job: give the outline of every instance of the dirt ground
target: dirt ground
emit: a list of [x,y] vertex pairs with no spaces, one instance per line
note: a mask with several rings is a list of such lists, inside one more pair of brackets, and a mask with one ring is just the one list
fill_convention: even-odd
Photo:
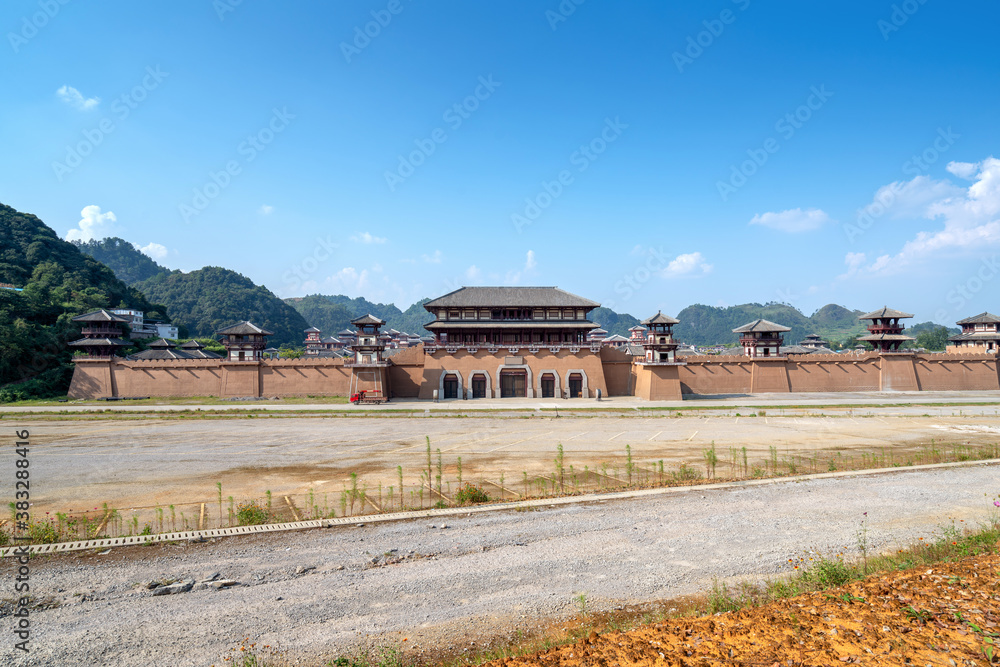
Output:
[[[104,505],[125,511],[124,518],[155,525],[155,508],[173,506],[174,518],[163,520],[173,527],[191,526],[206,504],[209,527],[226,524],[225,508],[219,512],[217,482],[224,499],[260,499],[271,490],[276,508],[286,509],[285,496],[301,510],[314,504],[326,515],[333,510],[343,513],[337,502],[356,474],[358,486],[382,508],[433,504],[440,496],[417,495],[427,464],[427,438],[433,448],[434,469],[441,463],[442,489],[447,497],[458,487],[459,460],[464,480],[483,485],[493,498],[509,500],[545,492],[543,476],[552,477],[558,445],[564,447],[564,485],[580,493],[624,485],[630,452],[638,479],[658,481],[685,464],[705,475],[704,451],[715,444],[719,460],[716,475],[720,478],[746,478],[773,467],[781,474],[940,462],[950,446],[995,446],[1000,423],[995,407],[918,407],[928,413],[874,406],[861,409],[772,409],[763,414],[752,408],[742,414],[696,414],[649,416],[470,415],[455,417],[313,417],[202,419],[150,415],[111,419],[19,420],[11,426],[31,430],[32,499],[38,516],[59,512],[100,514]],[[0,451],[1,466],[13,450]],[[399,494],[399,466],[406,490]]]
[[665,622],[626,632],[593,633],[576,643],[522,658],[505,659],[489,664],[498,667],[582,667],[615,665],[684,667],[725,665],[826,666],[839,664],[884,665],[987,665],[997,663],[1000,647],[993,648],[1000,638],[1000,556],[990,555],[874,577],[836,589],[799,596],[756,608],[699,618]]

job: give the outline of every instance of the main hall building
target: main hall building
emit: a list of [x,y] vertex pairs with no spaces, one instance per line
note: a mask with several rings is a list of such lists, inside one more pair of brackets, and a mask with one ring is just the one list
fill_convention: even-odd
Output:
[[437,384],[430,382],[421,388],[420,398],[432,398],[435,388],[441,398],[502,398],[506,397],[541,398],[587,398],[599,391],[608,394],[601,362],[601,342],[588,342],[588,332],[599,327],[587,317],[600,304],[553,287],[465,287],[423,304],[435,319],[424,327],[434,335],[434,341],[424,343],[425,377],[439,376]]

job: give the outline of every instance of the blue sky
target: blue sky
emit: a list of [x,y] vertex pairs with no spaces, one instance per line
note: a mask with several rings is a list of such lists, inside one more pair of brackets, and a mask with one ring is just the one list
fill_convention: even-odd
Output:
[[5,94],[0,103],[0,201],[37,215],[67,239],[121,235],[168,267],[188,271],[212,264],[237,270],[283,297],[315,293],[359,295],[401,306],[469,284],[555,285],[640,317],[699,304],[787,301],[808,314],[828,302],[868,310],[887,304],[944,323],[1000,306],[992,297],[1000,243],[1000,54],[994,45],[1000,10],[996,2],[763,2],[759,0],[612,3],[575,0],[505,3],[391,1],[361,2],[83,2],[76,0],[7,1],[0,10],[0,68]]

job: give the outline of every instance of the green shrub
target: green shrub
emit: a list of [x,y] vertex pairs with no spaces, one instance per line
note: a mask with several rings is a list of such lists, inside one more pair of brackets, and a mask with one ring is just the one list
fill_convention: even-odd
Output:
[[267,510],[263,507],[255,500],[239,503],[236,513],[238,524],[242,526],[249,525],[258,525],[266,523],[269,517]]
[[484,503],[489,502],[490,499],[487,493],[481,488],[470,483],[466,483],[459,488],[455,495],[456,504],[462,505]]

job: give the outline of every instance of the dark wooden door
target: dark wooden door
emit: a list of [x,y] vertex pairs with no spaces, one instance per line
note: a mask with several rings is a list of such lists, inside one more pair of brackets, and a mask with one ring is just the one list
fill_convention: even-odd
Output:
[[472,379],[472,394],[473,399],[486,398],[486,378],[482,375],[475,375]]
[[580,398],[582,395],[582,385],[583,383],[581,374],[571,374],[568,380],[569,392],[570,398]]
[[501,386],[501,397],[504,398],[522,398],[526,397],[526,383],[527,377],[525,372],[503,371],[500,376]]
[[443,399],[458,399],[458,381],[456,376],[452,375],[447,375],[444,380],[444,389],[443,387],[444,394]]
[[544,374],[541,379],[541,388],[542,398],[554,398],[555,386],[554,377],[550,374]]

